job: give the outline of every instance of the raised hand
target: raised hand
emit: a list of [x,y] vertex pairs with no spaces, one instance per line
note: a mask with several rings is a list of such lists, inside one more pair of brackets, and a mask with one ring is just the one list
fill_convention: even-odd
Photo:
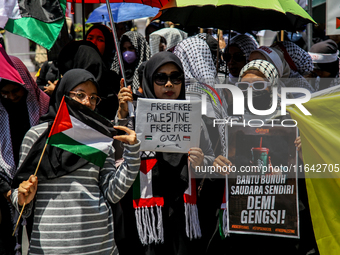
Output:
[[133,99],[131,87],[132,86],[124,87],[124,79],[122,78],[120,82],[120,90],[118,94],[119,106],[118,112],[117,115],[119,119],[121,119],[126,118],[126,117],[128,114],[128,104],[129,100],[131,103],[133,100]]
[[55,88],[57,83],[58,83],[58,80],[54,81],[53,83],[50,81],[48,81],[49,86],[45,86],[44,91],[45,93],[51,96]]

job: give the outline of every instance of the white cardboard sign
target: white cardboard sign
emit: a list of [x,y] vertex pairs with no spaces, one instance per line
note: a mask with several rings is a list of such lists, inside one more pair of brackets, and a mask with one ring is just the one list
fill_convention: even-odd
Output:
[[191,147],[199,147],[201,126],[201,101],[183,100],[146,99],[139,98],[137,102],[136,119],[136,131],[137,137],[141,142],[140,151],[147,151],[172,152],[179,153],[187,153]]

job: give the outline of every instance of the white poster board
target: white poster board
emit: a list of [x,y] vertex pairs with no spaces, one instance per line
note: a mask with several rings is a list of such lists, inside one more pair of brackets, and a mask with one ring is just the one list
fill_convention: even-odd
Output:
[[340,33],[340,1],[338,0],[326,0],[326,34],[329,35],[339,35]]
[[201,126],[201,101],[183,100],[146,99],[138,98],[136,114],[136,131],[137,137],[141,142],[140,151],[147,151],[172,152],[177,153],[187,153],[191,147],[199,147]]

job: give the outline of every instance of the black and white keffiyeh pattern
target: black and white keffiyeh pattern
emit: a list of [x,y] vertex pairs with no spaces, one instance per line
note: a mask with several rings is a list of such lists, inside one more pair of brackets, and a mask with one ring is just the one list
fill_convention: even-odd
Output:
[[243,74],[248,70],[257,70],[261,72],[268,80],[272,85],[273,86],[278,86],[278,82],[279,76],[278,72],[274,65],[267,61],[258,59],[259,60],[254,60],[248,63],[241,69],[239,77],[239,81],[241,81]]
[[230,40],[230,45],[237,45],[242,51],[245,54],[247,63],[249,61],[249,57],[251,52],[258,48],[258,46],[259,46],[255,40],[249,36],[240,34],[235,36]]
[[[24,82],[23,86],[28,92],[26,100],[28,113],[31,126],[38,125],[40,116],[46,113],[48,109],[49,101],[49,96],[44,93],[40,90],[28,71],[26,67],[21,60],[16,57],[10,56],[11,60],[18,71],[21,77]],[[0,174],[10,182],[13,178],[16,172],[16,166],[14,161],[12,145],[10,129],[9,117],[7,112],[4,106],[0,103],[0,121],[1,125],[0,140],[1,141],[0,145],[1,149],[0,158],[0,165],[1,169]]]
[[293,61],[297,68],[297,72],[301,74],[302,75],[309,73],[313,71],[313,65],[311,56],[305,51],[297,45],[292,42],[288,41],[283,41],[282,43],[289,55]]
[[[315,92],[313,88],[308,82],[298,71],[294,71],[294,70],[290,68],[290,66],[288,62],[293,62],[292,59],[286,59],[285,51],[284,46],[278,44],[278,45],[270,47],[270,48],[263,46],[256,50],[260,52],[265,56],[267,60],[273,64],[277,68],[279,75],[279,77],[286,87],[295,87],[304,88],[308,90],[312,93]],[[264,50],[267,49],[265,48],[275,51],[278,57],[281,61],[276,61],[274,57],[272,60],[271,55],[272,57],[274,52],[270,54]],[[279,65],[276,63],[280,62],[280,64]],[[281,72],[280,70],[279,68],[281,68]]]
[[284,79],[283,81],[286,87],[295,87],[304,88],[308,90],[312,93],[316,91],[312,86],[299,72],[291,70],[290,72],[290,76],[288,79]]
[[[213,61],[212,54],[205,40],[205,34],[199,34],[188,38],[178,44],[175,49],[174,54],[181,60],[185,75],[186,92],[190,93],[191,92],[202,94],[206,94],[206,93],[203,89],[207,90],[214,97],[216,104],[212,101],[211,96],[207,94],[207,103],[211,104],[214,111],[215,118],[221,119],[227,116],[224,112],[215,93],[203,84],[206,84],[214,88],[217,82],[217,75],[216,68]],[[226,156],[226,144],[225,129],[224,125],[218,125],[221,141],[222,153]]]
[[[134,94],[138,90],[139,84],[138,69],[141,64],[145,61],[149,60],[150,56],[150,48],[144,37],[139,33],[135,31],[129,31],[125,33],[121,36],[121,41],[123,41],[124,37],[128,37],[131,43],[134,47],[135,48],[138,61],[136,61],[132,85],[132,90]],[[120,70],[117,53],[116,54],[113,61],[112,65],[111,70],[115,71],[118,74],[120,74]]]
[[166,50],[168,50],[172,48],[178,44],[180,42],[188,37],[187,33],[179,29],[175,28],[164,28],[159,30],[158,30],[150,34],[150,45],[151,55],[153,55],[159,52],[159,46],[161,38],[162,37],[164,37],[166,41]]
[[[259,60],[254,60],[248,63],[241,69],[239,77],[239,81],[241,81],[242,77],[243,77],[245,72],[249,70],[257,70],[262,73],[271,84],[271,87],[277,87],[278,89],[278,102],[276,110],[273,114],[268,115],[259,117],[263,117],[266,119],[271,119],[274,115],[275,117],[280,109],[280,97],[282,82],[279,81],[279,75],[277,70],[275,66],[269,62],[265,60],[263,60],[257,59]],[[272,101],[272,93],[270,97]]]

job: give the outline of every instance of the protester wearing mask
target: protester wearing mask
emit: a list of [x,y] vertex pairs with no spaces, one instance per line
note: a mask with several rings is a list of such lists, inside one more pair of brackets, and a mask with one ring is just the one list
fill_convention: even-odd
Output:
[[45,154],[36,176],[30,175],[34,172],[36,165],[31,162],[36,163],[46,142],[63,97],[67,96],[90,109],[94,110],[99,102],[98,91],[99,87],[93,75],[88,71],[81,69],[73,69],[64,74],[59,85],[56,89],[50,104],[48,113],[41,118],[42,123],[30,129],[27,133],[23,141],[18,172],[12,184],[14,189],[11,198],[13,204],[19,212],[25,201],[26,205],[23,217],[27,217],[34,212],[34,221],[32,235],[30,243],[30,253],[41,254],[77,254],[81,253],[106,254],[118,254],[118,250],[114,240],[113,221],[112,211],[108,203],[117,203],[125,194],[132,184],[137,175],[140,164],[139,151],[140,141],[136,139],[135,132],[125,127],[115,125],[115,129],[125,131],[126,135],[112,137],[124,143],[124,162],[116,169],[114,151],[113,146],[108,146],[106,159],[101,168],[86,159],[69,152],[53,146],[46,147]]
[[278,96],[273,94],[273,88],[277,88],[280,87],[279,74],[275,66],[269,62],[265,60],[261,60],[257,59],[250,62],[244,66],[240,72],[239,81],[235,85],[243,91],[245,95],[245,113],[244,117],[246,120],[254,117],[248,108],[247,99],[248,94],[246,89],[250,86],[254,88],[252,94],[253,104],[254,108],[258,110],[266,110],[271,108],[274,102],[272,97],[277,96],[277,104],[274,106],[275,110],[273,114],[262,116],[256,116],[256,117],[264,120],[269,119],[279,114],[280,106],[280,101]]
[[[133,93],[136,93],[139,87],[138,69],[142,62],[147,61],[150,57],[150,49],[144,37],[139,33],[134,31],[130,31],[123,34],[120,41],[120,47],[122,55],[125,74],[126,84],[131,86]],[[121,71],[119,66],[118,57],[116,54],[111,69],[117,73],[117,74],[121,75]]]
[[40,90],[22,61],[15,57],[7,55],[4,49],[0,45],[0,91],[1,95],[0,104],[0,123],[1,127],[0,138],[0,210],[1,217],[0,228],[0,254],[14,254],[14,248],[20,251],[20,246],[14,244],[20,242],[20,238],[17,231],[15,237],[12,237],[13,227],[16,222],[16,218],[9,199],[11,192],[11,183],[16,173],[19,160],[19,152],[22,141],[26,133],[30,127],[38,124],[40,116],[46,113],[48,108],[49,98],[44,92]]
[[330,39],[325,41],[315,44],[310,48],[309,53],[313,61],[314,67],[313,71],[316,78],[315,85],[316,89],[320,90],[325,89],[329,87],[334,86],[339,84],[339,66],[338,47],[336,43]]
[[95,24],[88,30],[85,36],[85,40],[91,42],[96,45],[107,67],[110,67],[113,61],[113,51],[115,50],[115,46],[112,33],[110,29],[106,26],[101,24]]
[[[300,209],[301,229],[304,235],[298,240],[284,240],[279,237],[252,235],[228,234],[227,217],[226,213],[223,214],[223,225],[222,232],[226,239],[221,240],[220,235],[220,231],[216,231],[208,248],[205,254],[251,254],[272,255],[273,253],[277,255],[294,254],[305,254],[313,248],[313,231],[311,227],[311,221],[308,208],[308,201],[301,199],[301,194],[306,195],[305,186],[299,185],[299,189],[300,205],[302,205]],[[273,117],[277,119],[281,118],[277,116],[280,109],[280,100],[277,101],[277,105],[273,105],[274,101],[273,89],[280,87],[279,74],[275,66],[266,60],[257,59],[250,62],[244,66],[240,72],[239,80],[235,85],[245,92],[245,121],[256,118],[264,121]],[[267,110],[273,106],[275,109],[274,113],[264,116],[255,115],[250,112],[247,103],[247,90],[250,86],[252,90],[253,107],[258,110]],[[227,167],[233,164],[221,154],[214,160],[214,166]],[[264,248],[258,243],[265,243],[267,248]],[[282,247],[282,242],[286,243]],[[220,251],[225,248],[225,252]],[[239,250],[242,245],[242,251]],[[303,252],[307,247],[307,251]]]

